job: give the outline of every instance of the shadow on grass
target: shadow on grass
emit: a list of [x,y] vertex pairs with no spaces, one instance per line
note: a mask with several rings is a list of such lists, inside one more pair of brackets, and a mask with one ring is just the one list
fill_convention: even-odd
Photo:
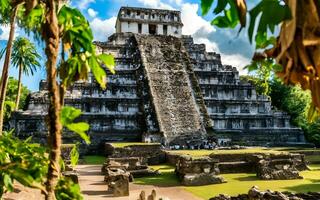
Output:
[[242,181],[259,181],[260,179],[255,175],[249,175],[245,177],[238,177],[234,178],[235,180]]
[[309,184],[303,184],[289,187],[285,187],[284,189],[289,190],[296,193],[300,193],[313,192],[319,192],[320,184],[319,180],[318,182]]
[[161,187],[169,187],[178,186],[182,185],[180,184],[178,179],[174,173],[175,172],[161,172],[161,174],[156,176],[139,178],[135,178],[134,181],[135,184],[144,185],[151,185]]

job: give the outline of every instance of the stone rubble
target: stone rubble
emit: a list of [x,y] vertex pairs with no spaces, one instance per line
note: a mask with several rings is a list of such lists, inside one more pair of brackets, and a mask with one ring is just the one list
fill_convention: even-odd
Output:
[[105,179],[106,184],[107,182],[108,188],[108,192],[113,194],[114,197],[129,196],[129,187],[130,173],[125,171],[125,170],[118,168],[109,168],[106,170]]
[[220,172],[217,166],[217,161],[212,159],[208,157],[193,158],[190,156],[181,156],[178,161],[175,171],[177,175],[181,181],[182,184],[188,186],[196,186],[213,184],[217,184],[226,182],[222,177],[217,175],[220,173]]

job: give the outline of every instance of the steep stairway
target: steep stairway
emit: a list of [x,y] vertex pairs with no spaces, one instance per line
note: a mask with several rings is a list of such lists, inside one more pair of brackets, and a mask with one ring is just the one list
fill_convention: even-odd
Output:
[[198,97],[193,88],[194,83],[192,82],[188,65],[190,65],[188,55],[186,52],[180,39],[169,36],[134,35],[140,52],[145,77],[147,77],[151,97],[155,110],[160,131],[164,134],[167,144],[175,144],[184,143],[189,140],[192,141],[200,140],[204,139],[206,134],[205,125],[203,118],[200,114],[200,110],[204,105],[199,105]]

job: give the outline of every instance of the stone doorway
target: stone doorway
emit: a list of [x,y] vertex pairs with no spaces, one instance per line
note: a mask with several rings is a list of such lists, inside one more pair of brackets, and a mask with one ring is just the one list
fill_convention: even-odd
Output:
[[154,35],[156,35],[157,31],[157,26],[153,24],[149,24],[149,34]]

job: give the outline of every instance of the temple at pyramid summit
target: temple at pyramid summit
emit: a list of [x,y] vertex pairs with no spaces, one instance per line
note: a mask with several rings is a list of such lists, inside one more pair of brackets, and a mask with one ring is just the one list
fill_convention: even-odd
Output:
[[[116,32],[105,41],[99,41],[95,42],[99,52],[112,54],[116,61],[116,75],[108,74],[107,89],[102,90],[91,74],[88,81],[79,81],[69,88],[65,97],[65,104],[81,109],[83,114],[78,121],[87,121],[90,125],[89,134],[91,138],[91,147],[96,148],[108,141],[136,141],[159,142],[165,145],[189,144],[196,145],[206,140],[215,140],[219,143],[230,142],[237,144],[256,145],[283,145],[300,144],[305,142],[303,132],[290,124],[290,116],[283,112],[272,109],[270,99],[265,96],[257,94],[254,86],[249,83],[240,81],[237,68],[221,63],[220,55],[214,52],[207,52],[204,44],[195,44],[191,36],[182,35],[182,29],[183,25],[179,11],[126,7],[122,7],[119,12],[116,23]],[[11,127],[15,129],[16,135],[22,138],[30,136],[39,141],[46,141],[47,131],[44,119],[47,113],[48,103],[46,85],[46,81],[40,81],[40,91],[32,93],[28,100],[26,110],[15,112],[10,123]],[[64,143],[68,143],[78,139],[75,135],[66,131],[63,136]]]

